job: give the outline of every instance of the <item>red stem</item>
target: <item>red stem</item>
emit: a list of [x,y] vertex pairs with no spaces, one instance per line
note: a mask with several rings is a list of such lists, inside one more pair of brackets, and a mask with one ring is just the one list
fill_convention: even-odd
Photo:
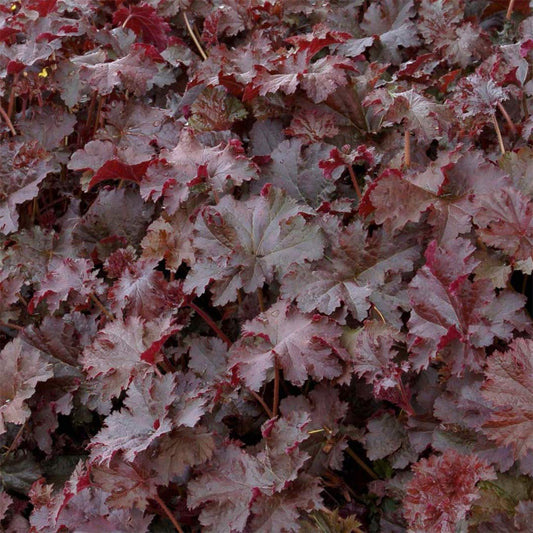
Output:
[[279,366],[276,358],[275,360],[274,365],[274,385],[273,400],[273,404],[272,413],[273,417],[276,417],[278,413],[279,403],[279,393],[280,383]]
[[8,115],[5,111],[1,105],[0,106],[0,115],[1,115],[13,136],[17,135],[16,131]]
[[179,533],[184,533],[183,530],[170,510],[159,496],[157,493],[153,498],[159,505],[165,513],[175,528]]
[[505,120],[509,128],[513,134],[514,136],[516,133],[516,128],[512,120],[503,105],[499,102],[497,102],[497,106]]
[[231,347],[232,343],[231,341],[214,321],[208,314],[195,304],[192,302],[188,302],[188,306],[196,312],[211,328],[215,332],[219,338],[225,342],[228,347]]
[[351,165],[347,165],[351,180],[359,200],[362,198],[362,194],[358,184],[357,181],[355,174]]

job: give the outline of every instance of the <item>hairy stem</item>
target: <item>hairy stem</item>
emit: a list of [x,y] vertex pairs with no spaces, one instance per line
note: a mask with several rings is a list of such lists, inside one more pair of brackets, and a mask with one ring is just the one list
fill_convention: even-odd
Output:
[[158,504],[172,523],[178,533],[184,533],[183,530],[170,510],[159,496],[157,493],[153,498]]

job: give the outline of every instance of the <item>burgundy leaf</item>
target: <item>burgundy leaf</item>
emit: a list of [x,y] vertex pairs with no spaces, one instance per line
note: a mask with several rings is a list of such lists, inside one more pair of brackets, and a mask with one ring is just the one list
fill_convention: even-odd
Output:
[[230,363],[236,365],[240,376],[248,387],[258,391],[263,384],[271,379],[275,363],[282,368],[286,379],[297,385],[302,385],[310,376],[316,380],[337,378],[342,372],[342,358],[344,354],[336,346],[341,333],[339,326],[332,321],[318,315],[305,315],[292,308],[287,302],[280,301],[254,320],[246,324],[243,329],[244,335],[230,350]]
[[161,346],[162,339],[166,339],[176,331],[177,327],[173,325],[170,318],[160,317],[148,322],[136,316],[130,316],[124,321],[119,319],[109,323],[99,331],[94,342],[85,348],[82,358],[82,363],[88,377],[93,380],[92,385],[95,392],[101,399],[104,405],[114,397],[118,397],[121,391],[127,388],[134,376],[148,374],[154,371],[153,362],[156,355],[151,353],[154,348],[158,351]]
[[113,15],[113,24],[132,29],[136,34],[142,36],[143,40],[148,43],[153,44],[158,51],[162,51],[167,45],[170,28],[169,24],[159,17],[155,9],[147,3],[142,3],[138,5],[127,6],[121,6]]
[[50,172],[55,172],[58,168],[51,155],[42,148],[37,141],[33,140],[25,143],[12,141],[5,141],[0,144],[0,156],[3,162],[0,172],[1,183],[0,188],[0,232],[5,234],[18,230],[19,216],[17,210],[17,206],[37,196],[40,184]]
[[51,367],[38,350],[16,338],[5,346],[0,353],[0,359],[3,369],[2,378],[0,382],[0,433],[5,433],[7,423],[18,424],[23,424],[31,414],[26,402],[34,394],[37,383],[45,381],[52,377],[53,373]]
[[493,411],[491,417],[483,426],[484,433],[501,446],[511,446],[515,457],[522,457],[529,451],[533,449],[533,433],[531,408],[532,404],[531,382],[533,378],[533,342],[528,339],[516,339],[505,353],[497,352],[488,359],[488,364],[485,372],[486,378],[482,388],[483,397],[493,405]]
[[28,306],[28,312],[33,313],[36,307],[41,301],[45,300],[51,312],[57,310],[61,302],[69,301],[71,305],[76,306],[82,305],[86,303],[91,295],[97,295],[101,293],[104,285],[102,281],[97,278],[97,273],[93,271],[93,265],[88,259],[71,259],[67,258],[54,267],[40,283],[40,289],[36,291]]
[[318,227],[305,219],[303,215],[310,213],[310,209],[286,197],[281,190],[266,186],[260,196],[254,196],[247,201],[239,203],[230,196],[225,196],[216,207],[205,207],[195,223],[195,236],[193,242],[197,260],[185,281],[184,290],[201,294],[210,280],[216,280],[212,287],[216,304],[221,305],[236,298],[237,291],[241,288],[248,293],[273,280],[276,274],[283,274],[292,263],[320,257],[323,249],[323,238]]

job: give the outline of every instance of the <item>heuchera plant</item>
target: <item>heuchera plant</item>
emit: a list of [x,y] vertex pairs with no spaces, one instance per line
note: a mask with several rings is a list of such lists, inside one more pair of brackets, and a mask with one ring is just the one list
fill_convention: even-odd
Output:
[[531,306],[533,259],[533,12],[528,0],[469,2],[465,0],[0,0],[0,481],[1,531],[196,532],[216,533],[529,531],[533,514],[533,352]]

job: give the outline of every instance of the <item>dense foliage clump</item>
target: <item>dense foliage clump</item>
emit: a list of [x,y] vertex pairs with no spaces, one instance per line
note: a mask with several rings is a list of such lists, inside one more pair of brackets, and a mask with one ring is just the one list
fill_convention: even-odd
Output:
[[530,300],[533,263],[533,14],[529,1],[398,0],[153,0],[125,2],[120,0],[0,0],[0,365],[0,517],[2,530],[46,532],[80,531],[123,532],[202,531],[215,533],[528,531],[533,513],[533,331]]

